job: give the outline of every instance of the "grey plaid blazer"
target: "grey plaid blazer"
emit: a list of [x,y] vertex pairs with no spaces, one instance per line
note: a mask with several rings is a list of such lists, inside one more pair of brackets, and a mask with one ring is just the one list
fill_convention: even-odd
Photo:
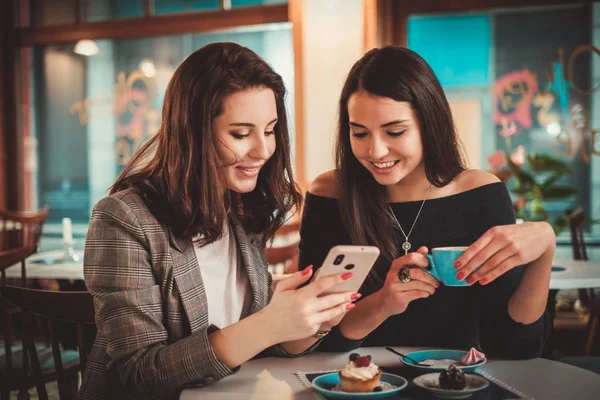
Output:
[[[134,191],[129,189],[101,200],[94,208],[85,245],[84,272],[87,287],[94,297],[98,333],[88,361],[82,384],[78,394],[78,399],[165,399],[176,398],[183,388],[209,385],[235,372],[219,361],[213,352],[207,336],[217,328],[208,325],[208,307],[200,269],[191,240],[182,240],[171,235],[169,229],[161,225]],[[272,279],[267,269],[265,250],[259,235],[246,233],[236,218],[231,223],[245,267],[249,276],[253,299],[243,318],[264,308],[270,300]],[[267,355],[291,356],[277,345],[266,351]]]

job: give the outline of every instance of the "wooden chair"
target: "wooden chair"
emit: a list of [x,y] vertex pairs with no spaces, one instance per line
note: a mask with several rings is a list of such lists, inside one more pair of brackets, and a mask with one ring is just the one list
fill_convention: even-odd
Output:
[[269,265],[273,265],[284,264],[284,274],[297,272],[298,268],[298,252],[299,236],[300,222],[291,222],[283,225],[276,233],[274,243],[267,248],[267,261]]
[[578,209],[571,213],[569,220],[569,227],[571,234],[571,242],[574,260],[588,260],[584,239],[583,230],[583,226],[585,221],[585,217],[584,212],[582,208],[578,208]]
[[[578,290],[579,298],[582,306],[590,312],[587,325],[587,340],[584,355],[590,355],[596,336],[600,319],[600,299],[596,299],[594,288],[583,288]],[[569,227],[571,232],[571,242],[574,260],[580,260],[587,261],[588,259],[583,232],[583,227],[585,220],[585,215],[582,208],[579,208],[570,215]]]
[[[26,287],[26,279],[25,259],[37,251],[37,247],[42,233],[42,229],[49,209],[45,207],[40,212],[21,212],[0,210],[0,285],[7,285],[6,269],[16,263],[21,263],[21,286]],[[19,397],[26,397],[27,389],[33,386],[31,377],[28,373],[28,357],[25,349],[19,349],[22,361],[20,365],[16,365],[13,355],[13,330],[12,321],[13,317],[19,310],[4,303],[4,299],[0,296],[0,306],[3,316],[4,356],[0,358],[0,399],[8,398],[11,390],[20,390]]]
[[[560,331],[583,332],[585,342],[584,355],[590,355],[593,347],[600,318],[600,299],[596,299],[595,293],[593,288],[582,288],[578,290],[578,296],[582,306],[589,312],[580,315],[574,311],[558,311],[555,316],[554,321],[554,329]],[[569,227],[571,234],[571,243],[574,260],[588,261],[584,239],[583,228],[585,220],[585,214],[582,208],[579,208],[570,214],[569,223]]]
[[46,206],[38,212],[20,212],[4,210],[0,209],[0,255],[1,285],[6,283],[5,269],[16,263],[21,262],[22,285],[25,286],[26,279],[25,258],[36,252],[42,232],[43,226],[48,213],[48,208]]
[[[39,399],[45,400],[49,399],[44,383],[56,380],[58,384],[60,399],[73,399],[77,391],[77,371],[85,371],[88,345],[85,341],[84,324],[94,324],[94,311],[93,298],[89,292],[59,292],[30,289],[11,286],[1,286],[0,295],[8,302],[19,307],[22,311],[24,326],[24,339],[28,352],[33,372],[33,376]],[[44,371],[39,355],[40,346],[36,346],[33,332],[34,328],[33,317],[35,315],[48,321],[52,346],[52,363],[54,368]],[[56,322],[63,322],[77,324],[77,342],[78,352],[62,350],[59,345],[56,328]]]

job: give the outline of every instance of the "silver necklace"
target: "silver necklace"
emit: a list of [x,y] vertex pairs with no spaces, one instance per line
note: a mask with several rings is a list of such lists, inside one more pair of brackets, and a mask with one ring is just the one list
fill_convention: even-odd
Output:
[[405,252],[405,256],[411,248],[411,243],[409,242],[409,238],[418,219],[425,202],[427,199],[432,185],[430,185],[427,191],[424,199],[420,207],[413,223],[410,229],[408,234],[405,233],[393,211],[390,205],[388,203],[388,207],[393,217],[406,240],[402,243],[402,248]]

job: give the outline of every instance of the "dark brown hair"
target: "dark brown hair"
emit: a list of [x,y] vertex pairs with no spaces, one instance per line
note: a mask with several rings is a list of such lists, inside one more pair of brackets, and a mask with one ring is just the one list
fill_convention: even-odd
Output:
[[[202,245],[216,241],[220,237],[229,212],[237,215],[247,231],[263,234],[265,243],[285,221],[290,211],[300,206],[301,196],[293,179],[290,157],[290,146],[286,110],[284,102],[285,88],[281,77],[253,51],[234,43],[215,43],[203,47],[188,56],[177,69],[169,82],[164,99],[161,125],[158,131],[136,154],[123,170],[111,189],[111,194],[129,188],[134,188],[144,199],[151,211],[160,222],[168,226],[176,237],[190,237],[200,234]],[[261,87],[272,89],[275,96],[278,121],[275,126],[276,150],[260,171],[256,188],[252,192],[241,194],[226,189],[226,182],[220,171],[221,161],[216,148],[217,139],[213,130],[213,122],[223,111],[223,102],[226,96],[248,89]]]
[[371,50],[355,63],[350,72],[343,88],[339,104],[339,112],[338,131],[335,148],[338,186],[340,190],[340,206],[344,223],[350,234],[352,241],[356,244],[369,244],[378,246],[384,256],[391,260],[398,256],[395,238],[397,227],[391,215],[385,200],[385,187],[377,183],[369,171],[356,158],[351,150],[348,105],[348,101],[352,94],[362,91],[378,96],[390,98],[396,101],[410,103],[417,116],[422,140],[425,171],[428,180],[434,185],[440,187],[446,185],[465,169],[463,158],[455,130],[449,105],[442,88],[430,66],[417,54],[409,49],[393,46]]

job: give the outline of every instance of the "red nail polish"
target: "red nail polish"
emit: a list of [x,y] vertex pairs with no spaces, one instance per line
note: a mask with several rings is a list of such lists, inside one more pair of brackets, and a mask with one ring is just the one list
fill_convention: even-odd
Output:
[[352,277],[353,274],[350,272],[348,273],[344,273],[346,274],[342,275],[342,279],[345,280],[351,279],[349,278]]
[[454,264],[454,268],[457,269],[459,269],[461,265],[462,264],[458,261],[457,260]]
[[482,279],[479,281],[480,285],[484,285],[488,283],[488,280],[484,278],[485,279]]
[[350,310],[355,307],[355,304],[351,303],[352,304],[347,304],[346,306],[346,310]]
[[463,272],[459,272],[456,276],[456,277],[458,280],[462,280],[464,278],[465,274]]
[[470,277],[466,279],[467,283],[471,284],[475,282],[475,278],[471,277]]
[[302,271],[302,275],[306,275],[310,274],[310,273],[312,270],[313,266],[311,265],[309,266]]
[[362,295],[359,293],[355,293],[351,295],[351,299],[354,300],[359,299]]

